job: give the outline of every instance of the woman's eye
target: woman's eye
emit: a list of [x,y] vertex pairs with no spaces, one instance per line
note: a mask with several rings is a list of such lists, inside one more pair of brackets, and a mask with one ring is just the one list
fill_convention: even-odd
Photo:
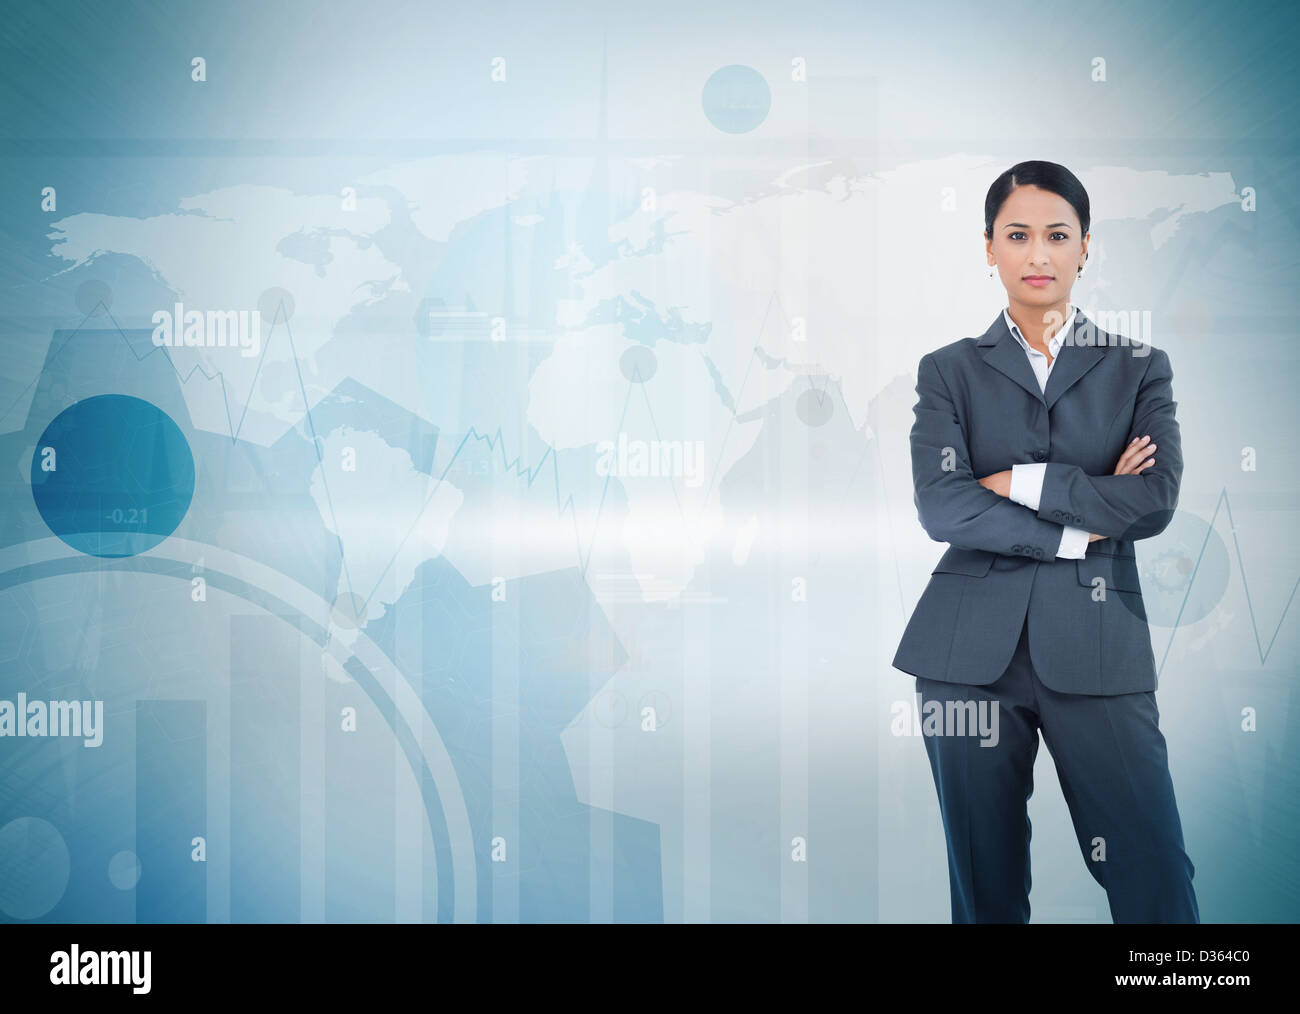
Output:
[[1011,234],[1009,234],[1009,238],[1014,239],[1025,236],[1023,232],[1016,231]]
[[1059,236],[1062,240],[1068,240],[1069,235],[1061,232],[1057,232],[1052,234],[1055,237]]

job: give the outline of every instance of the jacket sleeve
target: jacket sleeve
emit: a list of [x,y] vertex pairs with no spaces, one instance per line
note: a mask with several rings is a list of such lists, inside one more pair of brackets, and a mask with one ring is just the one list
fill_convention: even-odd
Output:
[[919,363],[914,423],[910,435],[915,504],[922,527],[933,540],[968,549],[1047,560],[1055,558],[1066,525],[1045,520],[1028,507],[1016,503],[982,486],[973,474],[965,436],[950,393],[931,352],[924,355]]
[[1124,445],[1148,433],[1155,446],[1155,464],[1135,475],[1089,476],[1077,466],[1056,462],[1047,462],[1037,514],[1039,518],[1076,526],[1112,539],[1135,540],[1156,536],[1169,525],[1178,502],[1183,466],[1180,432],[1175,413],[1176,404],[1172,390],[1172,371],[1168,354],[1154,347],[1136,398],[1132,424]]

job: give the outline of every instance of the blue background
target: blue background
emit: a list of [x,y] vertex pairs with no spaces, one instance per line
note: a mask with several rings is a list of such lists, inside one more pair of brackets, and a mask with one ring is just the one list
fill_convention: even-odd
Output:
[[[1157,698],[1204,921],[1293,921],[1300,912],[1300,702],[1297,698],[1293,283],[1300,265],[1295,6],[1040,4],[1025,11],[862,4],[442,5],[7,3],[0,29],[0,230],[0,695],[105,701],[105,742],[0,739],[0,919],[15,921],[947,921],[943,833],[921,742],[891,734],[891,710],[913,684],[888,661],[939,551],[915,522],[907,454],[916,360],[927,350],[985,329],[1004,303],[977,239],[987,184],[1017,160],[1047,158],[1074,169],[1093,195],[1093,248],[1075,303],[1131,313],[1171,355],[1187,465],[1178,518],[1139,551],[1161,684]],[[51,535],[30,484],[43,432],[67,408],[105,393],[141,398],[175,422],[194,458],[194,496],[172,536],[117,561],[80,553]],[[1049,755],[1040,750],[1032,802],[1035,921],[1108,922],[1105,897],[1082,866]],[[263,356],[153,347],[151,314],[182,300],[194,308],[263,309]],[[620,435],[704,442],[704,483],[603,474],[597,445]],[[413,488],[448,529],[426,528],[401,497]],[[356,450],[363,481],[339,469],[342,447]]]

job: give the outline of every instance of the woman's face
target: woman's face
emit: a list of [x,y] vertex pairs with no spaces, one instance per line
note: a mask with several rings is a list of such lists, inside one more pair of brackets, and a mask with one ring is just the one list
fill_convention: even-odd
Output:
[[1085,258],[1088,237],[1082,234],[1078,218],[1070,203],[1058,195],[1031,185],[1024,185],[1014,189],[1005,201],[994,222],[992,238],[985,241],[989,265],[995,265],[1011,300],[1027,305],[1049,307],[1066,302]]

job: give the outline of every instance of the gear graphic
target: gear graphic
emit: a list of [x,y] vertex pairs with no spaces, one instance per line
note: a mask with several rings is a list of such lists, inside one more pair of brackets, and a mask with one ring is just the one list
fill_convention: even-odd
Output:
[[1171,594],[1185,591],[1194,568],[1193,558],[1181,545],[1164,550],[1154,558],[1150,566],[1150,575],[1155,586],[1162,594]]

